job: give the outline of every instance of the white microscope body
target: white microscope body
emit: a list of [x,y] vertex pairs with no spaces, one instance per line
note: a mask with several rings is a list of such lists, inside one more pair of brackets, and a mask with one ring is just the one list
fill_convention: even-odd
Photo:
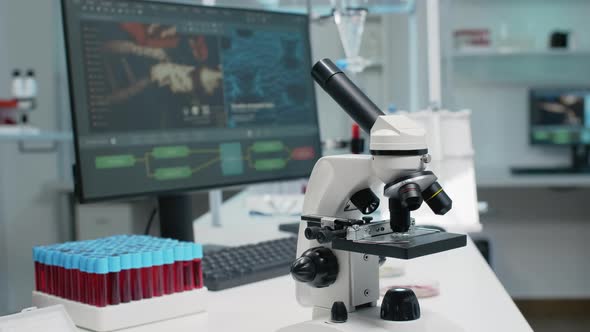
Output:
[[[358,331],[370,329],[376,331],[461,331],[458,327],[433,313],[423,312],[420,319],[420,309],[413,293],[409,303],[403,290],[391,295],[392,299],[399,295],[410,307],[402,307],[401,316],[390,310],[393,305],[384,303],[382,308],[376,307],[379,296],[379,256],[411,258],[454,248],[465,245],[463,236],[431,230],[421,230],[413,226],[409,212],[417,209],[424,200],[439,215],[451,209],[451,201],[436,181],[436,176],[425,169],[430,159],[427,151],[425,130],[419,125],[404,115],[385,115],[335,66],[325,58],[315,65],[312,74],[316,80],[366,131],[370,131],[370,148],[372,155],[340,155],[321,158],[312,171],[305,198],[297,251],[298,260],[292,264],[292,275],[297,280],[296,289],[297,300],[301,305],[313,307],[312,320],[285,328],[280,332],[301,331]],[[363,216],[376,211],[380,201],[376,194],[381,192],[390,200],[391,220],[375,221]],[[447,249],[423,249],[432,243],[449,244]],[[413,241],[422,242],[423,247],[406,244]]]

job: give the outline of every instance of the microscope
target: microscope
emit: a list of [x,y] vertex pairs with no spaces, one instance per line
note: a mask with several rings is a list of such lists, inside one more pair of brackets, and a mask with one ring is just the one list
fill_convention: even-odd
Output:
[[[370,155],[340,155],[323,157],[315,165],[308,184],[298,236],[297,259],[291,266],[291,275],[296,281],[296,296],[300,305],[313,307],[312,320],[284,328],[279,332],[362,331],[461,331],[460,327],[433,312],[421,311],[418,301],[412,289],[394,288],[387,291],[379,308],[379,266],[384,257],[411,259],[466,246],[466,235],[448,233],[440,230],[416,226],[410,213],[426,203],[435,214],[443,215],[451,209],[452,202],[431,171],[425,170],[430,158],[426,144],[425,130],[405,115],[385,115],[330,59],[323,59],[312,67],[312,77],[370,136]],[[375,220],[370,216],[380,205],[379,192],[388,200],[390,220]]]

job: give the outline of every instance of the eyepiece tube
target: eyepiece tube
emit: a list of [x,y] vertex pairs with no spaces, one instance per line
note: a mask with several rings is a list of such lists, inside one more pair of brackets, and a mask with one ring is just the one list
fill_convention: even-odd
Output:
[[324,59],[317,62],[313,67],[311,73],[313,78],[348,114],[365,132],[369,133],[373,125],[379,116],[384,114],[353,82],[329,59]]

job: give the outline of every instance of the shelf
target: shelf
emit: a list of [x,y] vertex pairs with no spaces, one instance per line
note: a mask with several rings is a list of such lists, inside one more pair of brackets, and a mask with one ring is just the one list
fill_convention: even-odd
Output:
[[[238,3],[234,0],[216,0],[214,5],[238,8],[262,9],[274,11],[301,13],[307,13],[308,10],[307,5],[308,1],[304,0],[277,0],[273,1],[263,0],[243,0]],[[366,3],[362,1],[363,7],[368,8],[369,14],[390,14],[394,13],[403,14],[408,14],[413,12],[415,7],[415,0],[370,0]],[[333,6],[330,0],[311,0],[312,6],[312,15],[315,17],[331,15]],[[202,2],[207,4],[207,1]]]
[[513,175],[508,167],[503,168],[485,168],[476,170],[476,182],[478,187],[487,188],[532,187],[539,188],[546,187],[590,187],[590,174],[573,174],[569,175],[565,174],[547,175]]
[[42,141],[65,142],[72,141],[73,137],[71,132],[44,131],[34,127],[12,126],[0,126],[0,142],[11,142],[34,141]]
[[456,51],[450,56],[453,58],[495,58],[518,57],[586,57],[584,56],[590,57],[590,51],[582,50],[470,50],[468,51]]
[[590,67],[590,50],[577,50],[573,51],[563,50],[539,50],[517,51],[482,50],[470,50],[468,51],[458,51],[448,56],[442,63],[453,71],[455,86],[460,87],[472,87],[474,82],[489,84],[541,85],[587,85],[590,81],[588,74]]

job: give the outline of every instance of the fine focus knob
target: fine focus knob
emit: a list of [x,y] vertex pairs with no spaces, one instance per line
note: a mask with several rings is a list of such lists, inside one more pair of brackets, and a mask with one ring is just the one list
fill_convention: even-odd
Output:
[[392,288],[386,292],[382,302],[380,314],[381,319],[391,321],[411,321],[420,318],[420,308],[417,297],[411,289],[403,288]]
[[291,274],[295,280],[306,283],[316,288],[321,288],[326,287],[334,283],[338,274],[338,262],[336,257],[332,251],[328,248],[322,247],[316,247],[308,250],[303,253],[302,256],[292,263],[291,268]]

